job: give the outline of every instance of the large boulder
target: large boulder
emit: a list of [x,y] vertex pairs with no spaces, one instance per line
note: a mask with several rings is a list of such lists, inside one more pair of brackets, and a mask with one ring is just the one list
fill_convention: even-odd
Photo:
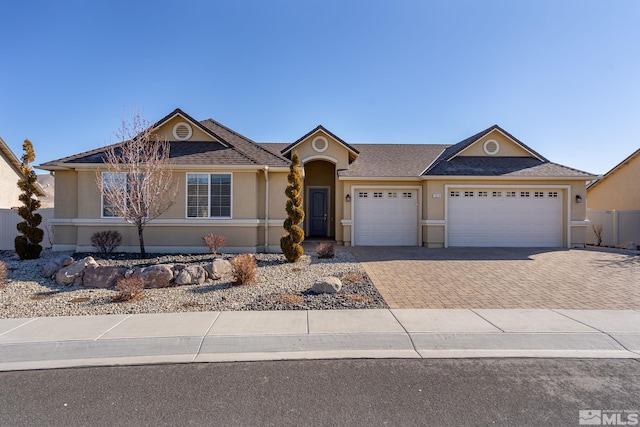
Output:
[[82,285],[83,281],[83,274],[86,268],[90,266],[97,267],[98,265],[94,258],[90,256],[74,262],[60,269],[55,275],[56,281],[59,285]]
[[145,288],[161,288],[173,286],[173,279],[174,277],[172,267],[171,265],[165,265],[161,264],[137,269],[133,273],[133,275],[139,276],[143,281]]
[[60,269],[73,263],[74,259],[67,255],[61,255],[54,258],[49,261],[43,268],[41,272],[42,276],[48,278],[53,278]]
[[314,293],[318,294],[323,293],[336,293],[341,291],[342,285],[341,280],[336,277],[329,276],[325,277],[321,277],[314,282],[312,286],[309,290]]
[[114,287],[119,279],[124,278],[127,271],[127,269],[123,267],[107,266],[89,266],[84,270],[83,281],[83,286],[94,288],[107,288]]
[[180,269],[175,279],[175,285],[190,285],[201,284],[205,282],[207,273],[203,267],[196,265],[191,265]]
[[224,276],[232,274],[233,270],[232,266],[230,262],[221,258],[216,258],[215,260],[208,264],[204,266],[209,278],[212,280],[217,280]]

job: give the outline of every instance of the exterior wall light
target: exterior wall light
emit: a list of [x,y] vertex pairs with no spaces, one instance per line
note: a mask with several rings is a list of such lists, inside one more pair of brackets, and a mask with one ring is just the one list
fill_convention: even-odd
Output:
[[345,198],[345,199],[347,203],[350,202],[351,202],[351,195],[349,194],[347,194]]
[[575,197],[576,203],[582,203],[582,199],[581,195],[576,195]]

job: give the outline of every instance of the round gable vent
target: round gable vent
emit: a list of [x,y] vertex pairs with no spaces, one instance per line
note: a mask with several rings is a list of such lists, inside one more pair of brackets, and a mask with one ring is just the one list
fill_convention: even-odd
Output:
[[328,141],[323,137],[317,137],[312,141],[312,145],[313,149],[317,152],[324,152],[328,147]]
[[484,142],[484,152],[489,155],[494,155],[498,153],[500,148],[499,144],[496,140],[492,139],[490,139]]
[[190,139],[192,135],[192,129],[190,125],[184,122],[180,122],[173,126],[173,135],[177,140],[184,141]]

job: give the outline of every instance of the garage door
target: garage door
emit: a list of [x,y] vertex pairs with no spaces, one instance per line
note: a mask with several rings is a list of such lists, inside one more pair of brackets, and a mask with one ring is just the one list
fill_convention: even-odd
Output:
[[562,211],[561,194],[560,190],[523,189],[454,189],[448,192],[448,246],[505,247],[562,247]]
[[395,190],[381,189],[377,190],[356,191],[354,201],[354,245],[365,246],[417,246],[417,219],[418,199],[416,190]]

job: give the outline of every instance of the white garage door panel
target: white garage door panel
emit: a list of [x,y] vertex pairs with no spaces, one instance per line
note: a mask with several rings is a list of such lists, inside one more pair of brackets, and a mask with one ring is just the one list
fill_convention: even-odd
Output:
[[[562,213],[561,192],[556,190],[524,189],[501,189],[488,191],[476,189],[449,190],[448,199],[448,246],[505,247],[562,247]],[[481,191],[486,192],[486,196],[479,196]]]
[[383,190],[376,190],[356,191],[354,199],[354,245],[365,246],[408,246],[417,245],[417,190]]

